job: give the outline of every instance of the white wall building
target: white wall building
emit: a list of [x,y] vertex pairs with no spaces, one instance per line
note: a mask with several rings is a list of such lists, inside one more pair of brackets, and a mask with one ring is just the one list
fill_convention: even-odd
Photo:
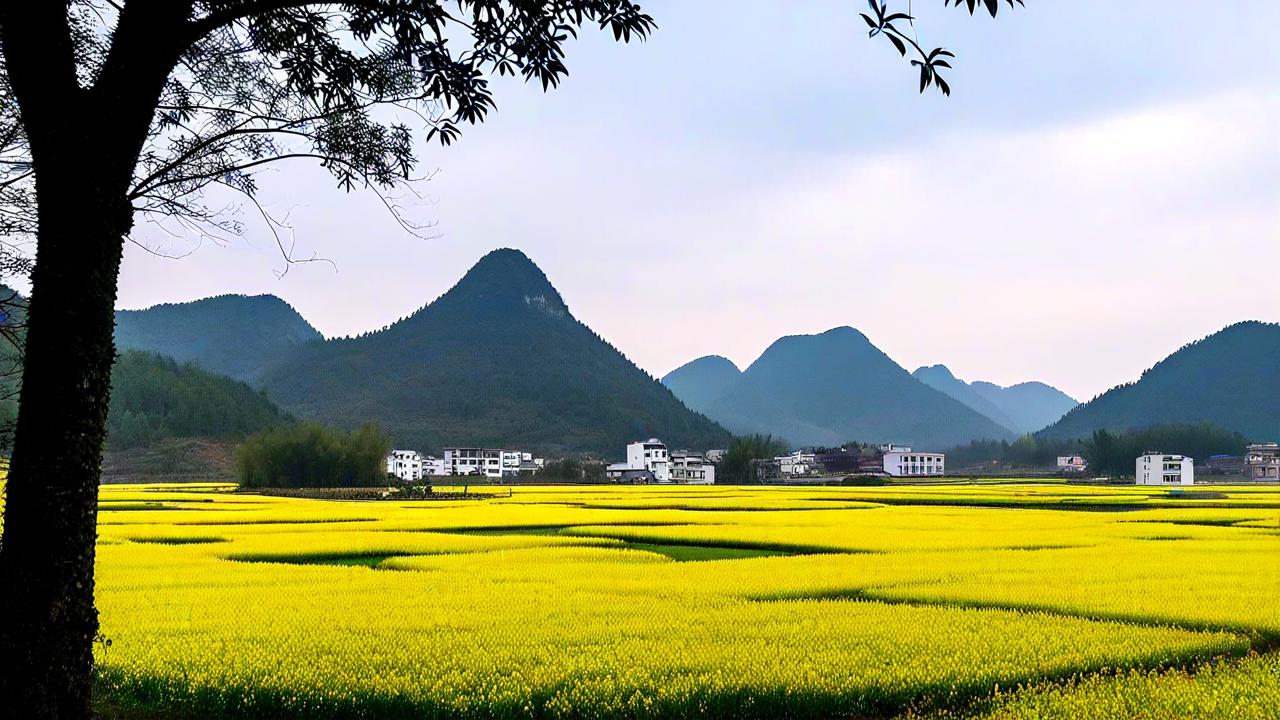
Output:
[[405,482],[417,481],[423,479],[423,458],[418,452],[410,450],[393,450],[385,459],[387,474],[392,475]]
[[422,459],[422,475],[424,479],[433,476],[440,477],[448,474],[443,458],[437,458],[433,456],[424,456]]
[[654,437],[646,441],[630,443],[627,447],[627,468],[635,470],[649,470],[656,482],[670,482],[670,460],[667,448],[664,443]]
[[1073,455],[1071,456],[1059,456],[1057,459],[1057,467],[1060,472],[1084,472],[1087,467],[1087,463],[1081,455]]
[[696,484],[715,484],[715,464],[706,458],[698,454],[680,451],[669,453],[670,461],[670,478],[673,483]]
[[1194,485],[1194,463],[1192,458],[1180,455],[1170,455],[1150,452],[1136,459],[1135,474],[1135,482],[1139,485]]
[[656,438],[629,444],[626,449],[626,461],[609,465],[606,469],[606,476],[614,481],[696,484],[715,484],[715,463],[702,455],[686,451],[668,451],[666,445]]
[[807,475],[816,470],[816,456],[813,452],[797,451],[788,455],[775,458],[779,467],[779,473],[784,476],[792,476]]
[[893,477],[917,477],[940,476],[945,473],[945,454],[914,451],[907,448],[898,447],[883,454],[883,467],[886,474]]
[[1248,480],[1257,482],[1280,481],[1280,446],[1276,443],[1249,444],[1246,449],[1245,464],[1245,475]]
[[443,462],[444,475],[482,475],[489,478],[496,479],[515,476],[519,474],[524,453],[512,450],[484,448],[445,448]]

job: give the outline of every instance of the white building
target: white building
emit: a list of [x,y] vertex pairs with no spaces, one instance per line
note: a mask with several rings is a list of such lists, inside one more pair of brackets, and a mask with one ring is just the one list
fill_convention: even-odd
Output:
[[424,456],[422,459],[422,475],[424,479],[433,476],[443,476],[448,474],[443,458],[437,458],[433,456]]
[[649,470],[656,482],[670,482],[670,459],[666,445],[654,437],[646,441],[630,443],[627,447],[627,468],[635,470]]
[[522,460],[526,454],[515,450],[480,448],[445,448],[443,462],[444,475],[481,475],[494,479],[517,476],[521,468]]
[[715,484],[715,464],[706,458],[700,455],[683,451],[670,452],[670,477],[672,482],[690,484]]
[[939,476],[945,474],[945,454],[921,452],[898,446],[888,446],[894,449],[883,453],[883,469],[886,474],[893,477],[916,477]]
[[1071,456],[1059,456],[1057,459],[1057,467],[1059,471],[1078,473],[1083,472],[1087,469],[1087,464],[1083,457],[1079,455],[1073,455]]
[[614,481],[700,484],[715,484],[715,464],[706,457],[686,451],[669,452],[665,444],[656,438],[630,443],[626,448],[627,458],[625,462],[611,464],[606,469],[606,476]]
[[1280,446],[1276,443],[1260,443],[1248,445],[1246,449],[1245,464],[1245,475],[1247,480],[1258,482],[1280,481]]
[[787,455],[774,458],[779,468],[779,473],[784,476],[794,476],[807,475],[816,470],[817,461],[814,452],[797,451]]
[[410,450],[393,450],[385,459],[387,475],[392,475],[404,482],[420,481],[423,477],[423,458],[418,452]]
[[1192,458],[1180,455],[1168,455],[1150,452],[1136,459],[1135,476],[1136,485],[1194,485],[1194,464]]

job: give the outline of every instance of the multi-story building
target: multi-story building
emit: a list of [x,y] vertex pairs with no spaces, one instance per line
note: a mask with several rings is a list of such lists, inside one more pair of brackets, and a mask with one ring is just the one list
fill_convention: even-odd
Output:
[[443,476],[448,474],[444,459],[431,456],[422,456],[422,476],[424,479],[432,476]]
[[715,463],[706,457],[687,451],[668,451],[666,445],[656,438],[630,443],[626,450],[626,461],[609,465],[606,469],[606,475],[609,479],[620,482],[640,482],[706,484],[715,484]]
[[1171,455],[1154,452],[1149,452],[1136,459],[1135,470],[1135,483],[1141,485],[1194,485],[1194,462],[1192,458],[1180,455]]
[[917,477],[940,476],[945,474],[945,454],[915,451],[899,446],[888,446],[895,449],[883,452],[883,469],[886,474],[893,477]]
[[664,483],[670,481],[670,459],[666,445],[656,438],[651,438],[646,441],[633,442],[627,446],[627,467],[631,469],[640,469],[649,471],[655,481]]
[[482,475],[489,478],[498,479],[519,475],[524,454],[518,451],[502,449],[480,448],[445,448],[443,462],[445,475]]
[[394,476],[404,482],[420,481],[423,477],[423,458],[418,452],[410,450],[392,450],[385,460],[387,474]]
[[1280,482],[1280,446],[1276,443],[1260,443],[1247,446],[1244,467],[1246,480],[1256,482]]
[[809,451],[800,450],[784,456],[780,456],[775,459],[778,464],[779,472],[783,477],[790,477],[808,475],[818,470],[816,453]]
[[1077,473],[1081,473],[1085,471],[1087,467],[1087,463],[1083,457],[1078,455],[1062,456],[1057,457],[1057,468],[1060,472]]
[[715,464],[704,456],[686,451],[674,451],[669,453],[670,465],[670,480],[675,483],[696,484],[715,484]]

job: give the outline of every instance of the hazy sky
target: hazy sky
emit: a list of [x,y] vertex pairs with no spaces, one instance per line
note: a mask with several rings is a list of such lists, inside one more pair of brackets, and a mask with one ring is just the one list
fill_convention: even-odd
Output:
[[290,218],[299,256],[319,255],[333,262],[294,266],[279,280],[282,263],[267,229],[246,212],[247,235],[224,246],[141,229],[138,238],[169,254],[195,250],[182,260],[161,259],[130,245],[126,253],[118,306],[132,308],[229,292],[277,294],[329,337],[380,327],[410,313],[448,289],[483,253],[503,245],[522,249],[542,267],[576,315],[656,376],[705,353],[726,355],[744,368],[779,336],[853,325],[907,369],[944,362],[960,377],[1008,384],[1039,378],[1084,400],[1126,380],[1185,343],[1243,319],[1280,321],[1280,54],[1280,3],[1270,0],[1206,3],[1187,0],[1028,0],[1027,7],[993,21],[942,8],[941,0],[917,0],[922,45],[945,45],[958,54],[951,98],[916,92],[914,72],[883,40],[867,41],[856,0],[665,0],[645,3],[661,27],[649,43],[621,46],[592,31],[569,49],[570,79],[551,95],[510,81],[497,83],[499,111],[452,148],[422,147],[423,168],[440,172],[404,203],[412,219],[437,222],[435,239],[423,240],[401,230],[374,196],[338,192],[325,172],[303,164],[278,167],[260,177],[267,207]]

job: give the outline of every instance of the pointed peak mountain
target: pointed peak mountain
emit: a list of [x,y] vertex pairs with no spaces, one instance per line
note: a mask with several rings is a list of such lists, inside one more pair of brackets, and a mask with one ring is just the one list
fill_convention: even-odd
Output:
[[376,419],[401,446],[436,452],[447,446],[517,447],[524,450],[557,453],[587,451],[613,458],[634,437],[659,437],[675,446],[699,449],[728,446],[729,433],[705,417],[690,411],[669,391],[569,313],[562,298],[540,268],[518,250],[499,249],[485,255],[444,295],[407,318],[379,331],[309,347],[274,369],[263,383],[270,396],[299,417],[350,427]]
[[486,254],[464,275],[462,279],[437,302],[448,304],[453,310],[469,308],[474,311],[505,313],[515,308],[524,307],[555,318],[569,316],[568,306],[542,270],[521,251],[509,248],[501,248]]

